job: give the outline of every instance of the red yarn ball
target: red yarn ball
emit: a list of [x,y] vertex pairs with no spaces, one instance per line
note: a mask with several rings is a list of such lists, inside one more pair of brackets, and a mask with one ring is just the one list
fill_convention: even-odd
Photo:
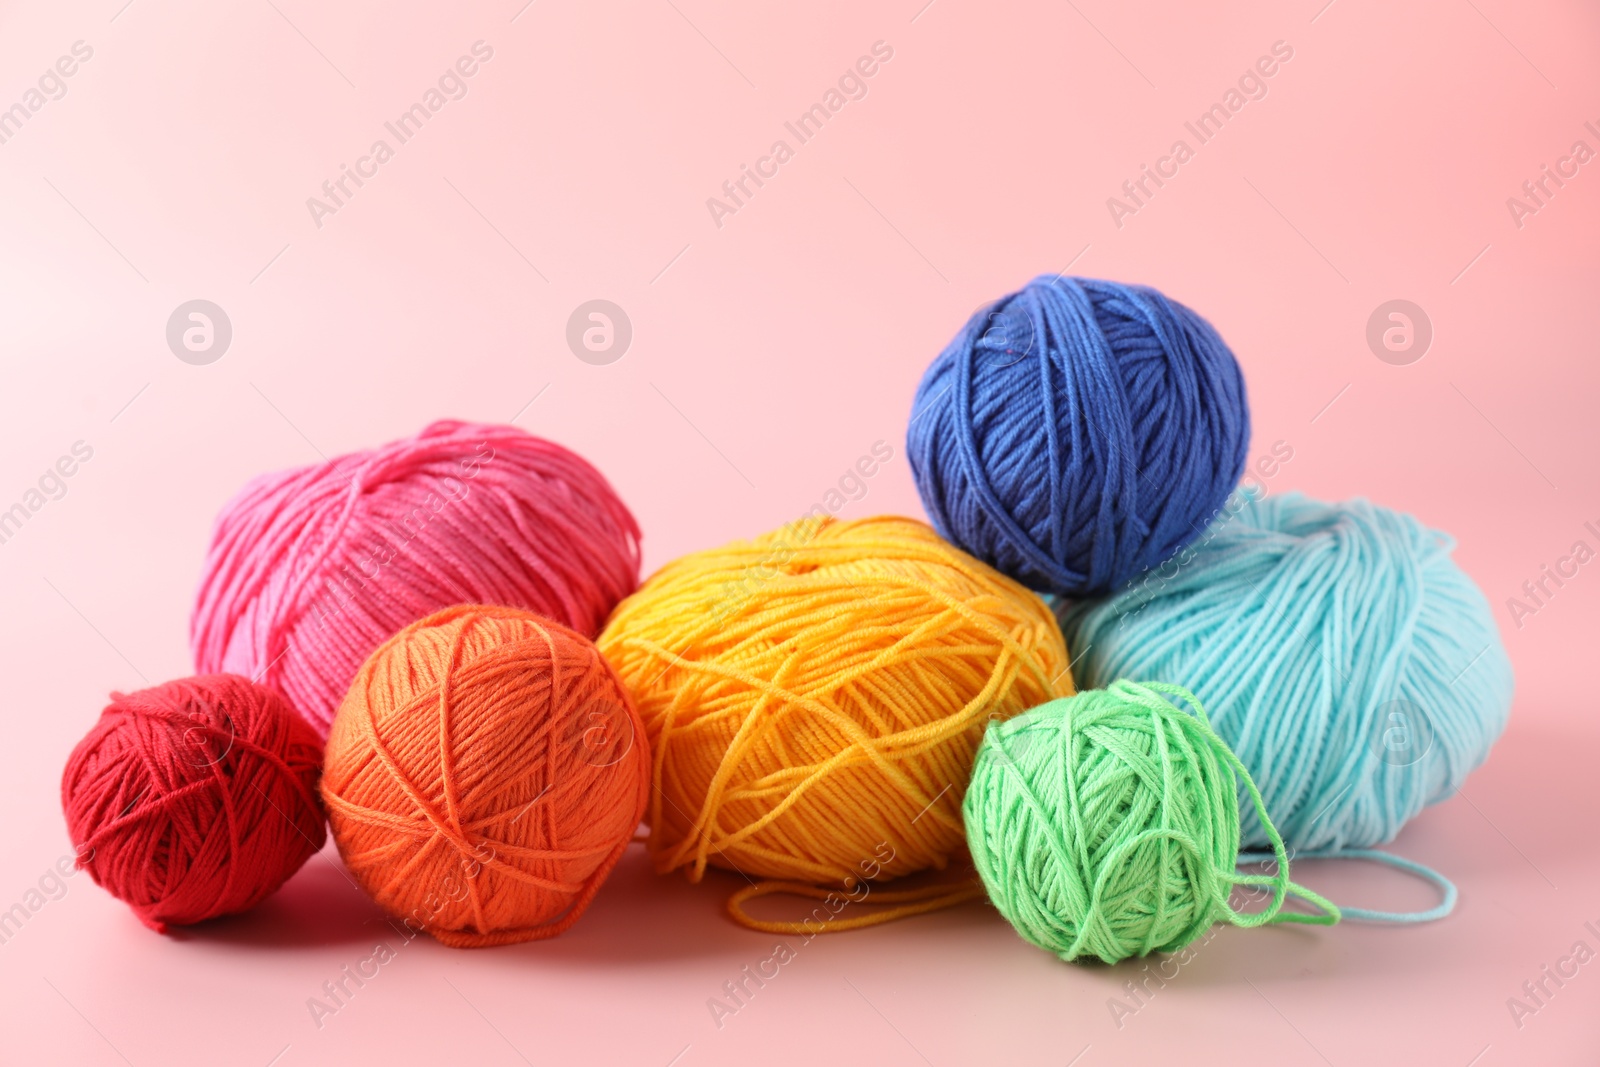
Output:
[[62,777],[62,802],[80,868],[135,911],[142,922],[161,933],[171,924],[188,924],[249,909],[280,887],[325,841],[324,815],[317,789],[323,753],[316,732],[275,693],[238,675],[220,674],[181,679],[126,695],[115,693],[97,723],[74,749]]

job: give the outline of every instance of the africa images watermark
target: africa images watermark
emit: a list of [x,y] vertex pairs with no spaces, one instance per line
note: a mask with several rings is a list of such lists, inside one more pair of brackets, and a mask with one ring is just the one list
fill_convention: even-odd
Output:
[[68,480],[94,456],[93,448],[84,439],[73,442],[69,454],[64,454],[42,473],[35,484],[24,491],[19,501],[0,511],[0,545],[10,542],[29,519],[49,502],[62,499],[68,492]]
[[[707,999],[706,1007],[717,1030],[723,1029],[727,1020],[748,1007],[758,992],[779,975],[782,967],[797,958],[798,952],[786,942],[777,942],[769,956],[753,965],[745,964],[734,978],[722,983],[722,997],[714,996]],[[896,851],[890,841],[882,840],[874,848],[874,855],[860,861],[861,878],[849,877],[840,891],[828,893],[812,912],[799,921],[806,931],[801,947],[809,944],[850,905],[864,903],[871,895],[872,883],[896,857]]]
[[1135,1016],[1149,1006],[1157,993],[1178,978],[1183,969],[1197,957],[1200,950],[1210,943],[1222,928],[1222,924],[1213,924],[1202,937],[1173,954],[1167,955],[1156,961],[1146,961],[1141,968],[1139,975],[1124,982],[1121,995],[1107,997],[1107,1008],[1118,1031],[1126,1026],[1128,1018]]
[[398,551],[404,548],[428,526],[447,505],[464,500],[472,492],[468,482],[476,478],[483,467],[495,459],[494,447],[484,440],[472,454],[458,460],[459,478],[452,476],[443,479],[441,491],[430,491],[425,498],[398,520],[374,533],[374,543],[354,553],[331,580],[347,595],[333,606],[320,606],[317,621],[319,630],[326,628],[329,619],[340,615],[370,583],[379,579]]
[[396,929],[399,940],[398,949],[384,940],[375,944],[371,953],[352,964],[343,964],[336,977],[323,983],[320,995],[306,998],[306,1007],[317,1030],[324,1029],[327,1019],[347,1008],[360,990],[381,973],[381,968],[396,958],[400,950],[411,943],[419,934],[427,931],[429,922],[449,903],[458,903],[467,897],[470,882],[496,857],[496,851],[486,842],[479,842],[470,853],[459,856],[460,878],[453,870],[443,876],[437,891],[432,892],[404,918]]
[[[1117,1029],[1121,1030],[1127,1025],[1127,1021],[1149,1007],[1156,995],[1179,977],[1183,970],[1198,957],[1200,951],[1212,942],[1224,927],[1223,923],[1213,923],[1203,935],[1174,953],[1162,955],[1161,959],[1144,962],[1137,976],[1124,981],[1121,994],[1108,997],[1106,1007]],[[1237,910],[1265,901],[1273,895],[1273,888],[1269,884],[1237,884],[1230,895],[1229,906]],[[1264,873],[1274,874],[1278,865],[1276,859],[1268,859],[1263,864]],[[1286,862],[1293,862],[1297,850],[1290,846],[1285,855]]]
[[795,141],[794,147],[784,138],[776,139],[769,148],[767,154],[757,157],[753,166],[741,163],[739,175],[722,183],[721,195],[707,198],[706,206],[716,229],[722,229],[724,216],[737,214],[768,181],[778,176],[781,167],[795,156],[797,147],[811,141],[832,117],[842,111],[848,102],[864,99],[869,92],[868,81],[894,57],[894,48],[882,39],[873,43],[870,54],[861,56],[841,74],[835,85],[828,88],[818,103],[814,103],[794,120],[784,122],[784,128]]
[[95,856],[93,846],[81,846],[75,852],[63,855],[43,871],[33,884],[26,889],[19,900],[0,913],[0,945],[9,944],[29,921],[50,903],[62,899],[69,890],[67,881]]
[[[1525,600],[1514,596],[1506,598],[1506,607],[1519,632],[1524,627],[1528,618],[1537,614],[1550,603],[1564,586],[1579,575],[1581,568],[1596,556],[1596,550],[1587,539],[1580,538],[1573,543],[1566,554],[1556,558],[1554,564],[1542,563],[1537,576],[1524,582],[1521,591]],[[1583,531],[1600,544],[1600,528],[1594,521],[1584,522]]]
[[434,115],[441,111],[450,100],[460,100],[468,94],[468,82],[494,55],[494,49],[481,39],[471,44],[470,55],[462,55],[438,77],[437,82],[426,89],[419,100],[383,126],[396,143],[392,146],[386,138],[375,139],[366,154],[357,158],[353,166],[340,163],[340,176],[323,182],[322,197],[307,197],[306,206],[316,227],[322,229],[325,216],[337,214],[366,182],[378,175],[379,167],[395,157],[397,147],[410,141]]
[[1365,334],[1368,347],[1379,360],[1393,366],[1408,366],[1420,360],[1429,350],[1434,335],[1431,319],[1420,305],[1405,299],[1391,299],[1377,306],[1368,318]]
[[568,317],[565,334],[568,347],[579,360],[593,366],[606,366],[622,358],[630,346],[633,334],[631,319],[620,305],[605,299],[593,299],[580,304]]
[[759,589],[779,576],[797,551],[809,543],[821,528],[819,520],[836,514],[849,503],[864,499],[870,491],[869,482],[895,455],[892,445],[881,439],[872,444],[868,453],[860,456],[841,475],[801,517],[781,527],[762,559],[721,583],[715,616],[719,622],[740,608]]
[[[371,951],[351,964],[343,964],[336,975],[322,984],[319,994],[306,998],[305,1006],[317,1030],[325,1029],[327,1020],[348,1008],[361,990],[422,933],[428,932],[435,919],[448,905],[465,902],[472,889],[472,882],[492,866],[503,874],[509,869],[490,840],[478,837],[468,849],[457,846],[456,863],[448,868],[431,891],[403,917],[394,913],[386,920],[397,936],[394,942],[386,939],[374,943]],[[601,770],[616,765],[634,744],[630,719],[625,743],[618,744],[619,728],[607,713],[592,711],[572,723],[572,730],[561,742],[580,747],[585,764]],[[507,824],[514,827],[552,790],[549,782],[543,790],[518,808]]]
[[[1521,195],[1506,198],[1506,206],[1517,230],[1524,228],[1527,218],[1537,214],[1547,206],[1565,184],[1579,175],[1582,167],[1595,158],[1596,152],[1586,141],[1579,139],[1573,142],[1567,154],[1556,158],[1553,168],[1550,164],[1541,164],[1539,175],[1522,183]],[[1600,129],[1594,121],[1585,121],[1584,128],[1600,141]]]
[[[1272,445],[1270,452],[1263,454],[1247,467],[1240,485],[1202,524],[1202,532],[1196,540],[1134,580],[1118,595],[1118,625],[1122,625],[1134,617],[1157,596],[1165,585],[1175,579],[1184,567],[1193,561],[1199,549],[1207,544],[1251,502],[1265,499],[1270,492],[1268,484],[1295,455],[1293,445],[1281,438]],[[1121,601],[1123,596],[1132,596],[1131,604]]]
[[233,333],[231,319],[223,309],[213,301],[202,299],[192,299],[177,306],[169,317],[166,328],[166,337],[169,348],[178,359],[193,366],[204,366],[216,362],[225,354],[231,344]]
[[[1568,952],[1551,963],[1543,964],[1535,977],[1522,983],[1520,994],[1506,998],[1506,1006],[1518,1030],[1524,1029],[1527,1018],[1538,1014],[1547,1008],[1567,983],[1577,978],[1585,965],[1596,957],[1596,950],[1586,938],[1580,938],[1573,943]],[[1600,927],[1595,919],[1584,922],[1583,931],[1600,944]]]
[[0,111],[0,145],[7,143],[20,132],[24,124],[48,102],[61,100],[68,92],[68,81],[78,70],[81,63],[85,63],[93,57],[95,50],[84,41],[79,39],[70,46],[70,54],[62,55],[38,77],[34,86],[25,90],[17,102]]
[[1114,196],[1107,198],[1106,205],[1112,222],[1119,230],[1125,225],[1124,218],[1138,213],[1168,181],[1178,176],[1181,166],[1193,159],[1201,147],[1220,134],[1224,126],[1251,101],[1264,99],[1269,93],[1268,81],[1279,72],[1281,66],[1294,58],[1294,49],[1287,41],[1279,40],[1272,44],[1270,54],[1261,56],[1223,94],[1220,101],[1210,106],[1192,121],[1186,121],[1183,126],[1196,142],[1192,147],[1184,137],[1175,140],[1166,155],[1158,157],[1153,165],[1141,164],[1139,175],[1123,182],[1121,191],[1125,199]]

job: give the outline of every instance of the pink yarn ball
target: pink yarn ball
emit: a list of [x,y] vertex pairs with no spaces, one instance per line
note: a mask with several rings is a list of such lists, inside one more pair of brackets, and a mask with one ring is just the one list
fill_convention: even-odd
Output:
[[616,603],[635,589],[639,576],[639,530],[632,515],[597,469],[567,449],[513,427],[440,421],[409,438],[318,464],[258,477],[225,507],[216,521],[191,622],[191,644],[199,673],[236,673],[278,690],[326,738],[335,711],[366,656],[402,627],[447,606],[462,603],[499,604],[532,610],[593,638]]

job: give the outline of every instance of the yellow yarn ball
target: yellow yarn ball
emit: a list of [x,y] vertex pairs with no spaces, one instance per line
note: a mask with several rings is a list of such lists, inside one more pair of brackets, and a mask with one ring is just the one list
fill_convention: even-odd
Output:
[[660,872],[683,868],[697,881],[708,864],[758,877],[843,886],[944,866],[965,850],[961,803],[986,724],[1073,691],[1066,648],[1051,612],[1036,594],[940,539],[925,523],[899,517],[856,520],[805,519],[758,538],[685,556],[661,569],[616,608],[598,644],[631,691],[645,725],[653,758],[649,848]]

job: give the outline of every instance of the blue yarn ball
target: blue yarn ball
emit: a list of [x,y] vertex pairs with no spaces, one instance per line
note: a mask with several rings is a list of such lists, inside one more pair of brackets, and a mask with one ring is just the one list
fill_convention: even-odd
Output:
[[1241,478],[1250,432],[1245,385],[1236,359],[1214,329],[1197,314],[1151,288],[1073,277],[1041,277],[975,315],[926,371],[916,394],[906,447],[924,506],[939,532],[963,549],[1034,589],[1072,597],[1106,592],[1170,556],[1201,534]]
[[[1510,663],[1485,596],[1451,558],[1454,540],[1408,516],[1361,500],[1329,505],[1292,492],[1266,497],[1240,492],[1199,541],[1110,598],[1067,605],[1061,615],[1068,644],[1080,657],[1073,673],[1079,687],[1104,687],[1119,678],[1182,684],[1201,699],[1215,729],[1248,768],[1284,841],[1298,852],[1360,848],[1388,841],[1425,806],[1449,797],[1484,759],[1506,724],[1514,688]],[[1252,809],[1241,806],[1242,845],[1260,849],[1269,843]]]

